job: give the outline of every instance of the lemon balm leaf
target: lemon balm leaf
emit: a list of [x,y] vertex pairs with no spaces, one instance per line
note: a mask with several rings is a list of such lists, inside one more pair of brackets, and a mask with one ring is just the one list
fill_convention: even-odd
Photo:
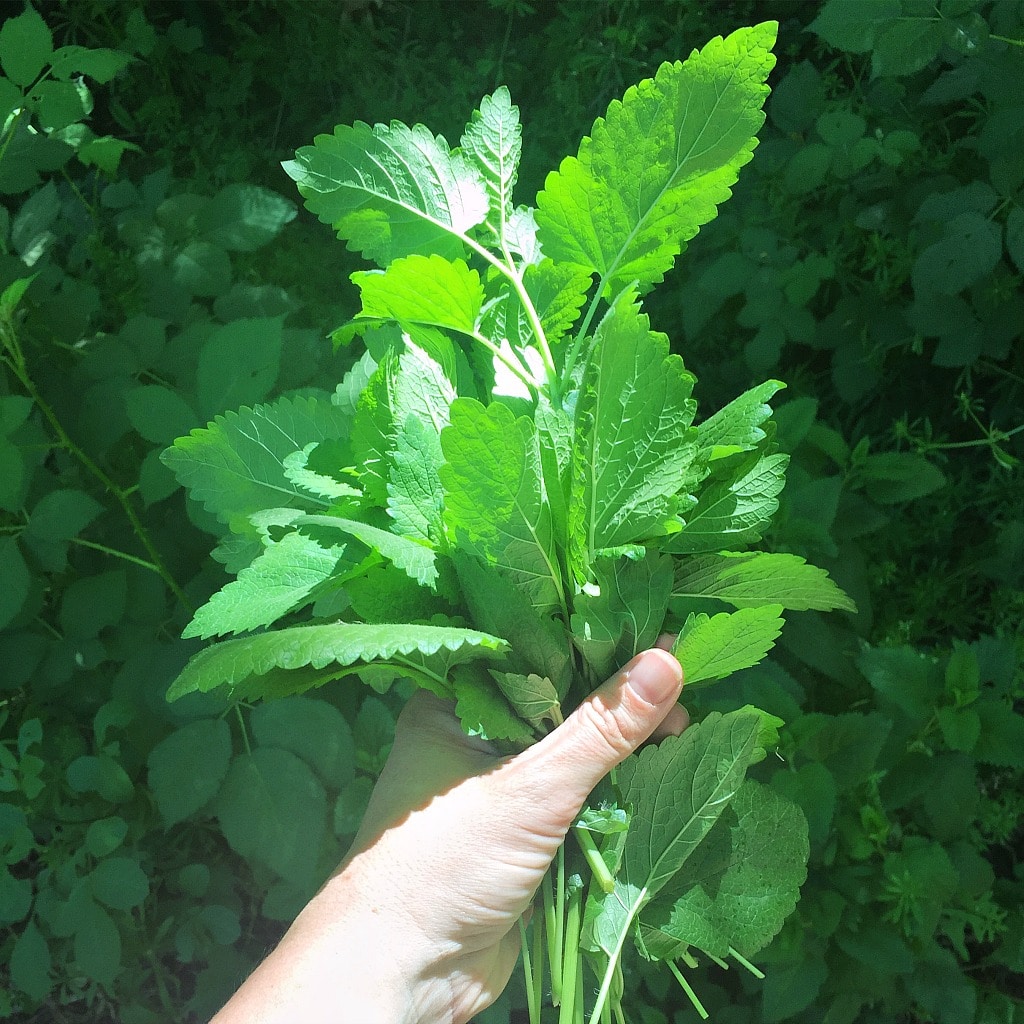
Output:
[[751,159],[763,118],[762,106],[768,91],[765,81],[775,62],[771,50],[778,25],[770,22],[713,40],[683,63],[664,63],[654,77],[628,89],[622,100],[613,102],[581,144],[577,157],[565,158],[558,171],[549,175],[537,199],[539,236],[545,256],[599,274],[603,293],[612,296],[635,281],[644,291],[662,279],[687,241],[716,214],[718,204],[728,199],[741,167]]
[[362,122],[337,127],[333,135],[317,135],[313,145],[298,149],[295,159],[282,165],[295,181],[308,209],[334,228],[350,247],[382,267],[401,256],[437,254],[452,260],[465,256],[464,232],[484,221],[490,208],[487,189],[479,170],[462,154],[452,152],[443,137],[435,136],[421,124],[411,128],[397,121],[372,127]]

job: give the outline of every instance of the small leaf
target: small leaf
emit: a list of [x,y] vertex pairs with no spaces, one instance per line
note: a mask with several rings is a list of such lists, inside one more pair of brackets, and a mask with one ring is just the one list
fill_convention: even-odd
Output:
[[786,386],[782,382],[770,380],[745,392],[697,426],[697,436],[701,445],[712,447],[721,446],[738,447],[747,451],[760,443],[766,436],[761,426],[773,413],[767,401]]
[[224,187],[199,212],[196,218],[196,231],[202,239],[229,251],[250,252],[260,248],[274,239],[286,225],[294,219],[297,213],[295,204],[274,192],[256,185],[236,183]]
[[148,385],[132,389],[126,396],[126,407],[130,421],[138,433],[147,440],[160,444],[169,444],[176,438],[185,434],[197,424],[199,417],[178,392],[162,385]]
[[21,610],[27,598],[31,585],[31,575],[18,546],[17,540],[13,537],[1,537],[0,542],[0,578],[4,581],[0,593],[0,629],[4,628],[12,622]]
[[[38,1002],[45,1000],[52,988],[53,983],[51,979],[52,958],[48,942],[32,919],[17,938],[11,951],[9,964],[10,978],[14,987]],[[4,43],[0,37],[0,47]]]
[[672,652],[682,665],[686,685],[691,687],[698,683],[724,678],[732,673],[758,664],[772,648],[783,627],[782,605],[769,604],[759,607],[745,608],[733,613],[722,613],[709,618],[705,616],[692,617],[680,633]]
[[853,53],[867,52],[872,48],[878,31],[894,20],[901,17],[903,12],[900,0],[827,0],[821,11],[808,28],[826,41],[833,48]]
[[125,911],[133,909],[143,903],[149,895],[150,886],[148,877],[134,858],[122,856],[123,857],[108,857],[100,861],[89,875],[90,886],[96,899],[111,909]]
[[508,88],[502,85],[493,94],[482,99],[478,110],[474,112],[461,140],[461,151],[474,162],[485,182],[490,209],[485,223],[493,242],[500,245],[505,239],[505,226],[513,212],[512,190],[515,184],[522,146],[519,110],[512,102]]
[[558,695],[550,679],[533,674],[526,675],[497,671],[492,669],[490,673],[497,683],[503,695],[515,711],[523,720],[536,727],[546,721],[556,725],[561,724],[562,718]]
[[199,355],[197,375],[197,393],[201,412],[209,416],[231,408],[260,402],[268,395],[278,376],[280,368],[283,317],[237,320],[218,328],[207,338]]
[[312,767],[328,787],[341,790],[353,781],[355,772],[355,752],[351,729],[343,715],[333,706],[325,701],[300,697],[291,697],[255,706],[250,717],[250,725],[254,739],[263,747],[278,747],[291,751]]

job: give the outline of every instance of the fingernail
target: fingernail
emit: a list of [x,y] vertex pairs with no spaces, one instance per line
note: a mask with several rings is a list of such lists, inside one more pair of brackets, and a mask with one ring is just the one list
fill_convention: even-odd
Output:
[[651,705],[659,705],[671,698],[677,697],[681,687],[681,668],[675,658],[666,652],[650,651],[637,656],[626,666],[626,682],[637,695]]

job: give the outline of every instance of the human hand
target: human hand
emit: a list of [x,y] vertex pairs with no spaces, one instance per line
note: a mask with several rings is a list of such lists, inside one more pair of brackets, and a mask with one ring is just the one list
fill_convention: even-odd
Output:
[[464,735],[450,704],[424,692],[414,695],[400,716],[393,747],[349,856],[302,913],[276,950],[217,1018],[215,1024],[296,1020],[461,1024],[495,1000],[508,982],[519,951],[518,923],[587,796],[608,771],[653,735],[679,734],[688,722],[685,710],[676,703],[682,684],[679,663],[663,649],[642,653],[586,700],[551,734],[515,757],[500,759],[488,744]]

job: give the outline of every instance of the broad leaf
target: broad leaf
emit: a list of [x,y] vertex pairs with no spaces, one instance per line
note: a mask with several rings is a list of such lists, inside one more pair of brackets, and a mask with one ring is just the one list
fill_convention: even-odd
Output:
[[626,760],[619,768],[619,784],[623,801],[633,808],[623,856],[623,881],[644,891],[648,900],[654,897],[678,871],[708,833],[738,789],[752,757],[759,729],[757,716],[735,712],[725,715],[712,712],[700,723],[692,726],[679,737],[670,737]]
[[184,632],[182,637],[210,637],[223,634],[244,632],[267,626],[304,603],[314,589],[329,579],[336,569],[345,549],[345,544],[325,547],[303,532],[293,531],[267,547],[265,551],[199,609]]
[[259,510],[289,506],[314,510],[325,506],[289,479],[285,466],[286,458],[310,444],[348,436],[350,419],[339,407],[310,398],[283,398],[272,404],[228,413],[177,441],[161,457],[185,488],[213,514],[239,532],[256,536],[247,516]]
[[507,407],[497,402],[486,407],[471,399],[458,399],[451,407],[451,425],[440,435],[446,461],[439,471],[444,488],[445,519],[451,539],[463,547],[478,551],[529,596],[540,612],[564,604],[561,576],[556,557],[550,512],[544,499],[537,436],[532,422],[526,417],[517,418]]
[[782,606],[777,603],[745,608],[732,613],[723,613],[710,617],[704,615],[690,616],[680,633],[672,652],[682,665],[687,687],[698,683],[724,678],[732,673],[758,664],[772,648],[783,627]]
[[450,261],[465,256],[465,247],[459,236],[484,220],[489,210],[488,192],[479,171],[464,156],[451,152],[443,137],[434,137],[422,124],[411,128],[397,121],[372,127],[362,122],[337,127],[333,135],[317,135],[313,146],[299,148],[294,161],[285,161],[283,168],[296,182],[308,208],[324,222],[330,224],[352,249],[383,266],[402,256],[439,254]]
[[696,452],[695,431],[689,427],[697,406],[690,397],[694,380],[678,355],[670,355],[667,337],[649,330],[649,319],[627,300],[620,300],[598,327],[578,402],[572,473],[572,498],[569,508],[569,529],[577,566],[588,567],[599,550],[639,541],[660,530],[676,509],[675,498]]
[[427,256],[412,255],[391,263],[385,271],[357,272],[351,277],[361,290],[362,307],[356,319],[392,320],[401,324],[420,324],[451,329],[472,336],[476,326],[484,296],[479,274],[460,260],[451,262],[437,255]]
[[713,447],[734,447],[740,450],[750,450],[767,436],[761,426],[771,415],[772,410],[767,404],[768,400],[786,385],[778,381],[769,380],[745,392],[697,426],[698,438],[702,446]]
[[761,109],[768,92],[765,81],[776,60],[770,51],[778,25],[770,22],[713,40],[683,63],[664,63],[654,77],[630,88],[595,124],[591,136],[583,139],[577,157],[565,159],[537,197],[539,236],[546,257],[599,273],[603,292],[612,296],[635,281],[644,290],[661,280],[686,241],[716,215],[718,204],[728,199],[741,167],[750,160],[764,116]]
[[755,452],[737,454],[722,461],[700,490],[696,506],[687,512],[681,530],[657,542],[662,549],[677,554],[684,554],[736,548],[759,540],[778,508],[778,497],[785,483],[785,470],[790,457],[782,453],[766,454]]
[[523,720],[536,727],[547,721],[555,725],[561,724],[562,718],[558,695],[550,679],[534,674],[525,675],[498,671],[491,669],[490,674],[497,683],[506,700]]
[[761,784],[749,780],[739,788],[728,807],[684,867],[640,916],[640,937],[647,952],[656,958],[674,955],[676,946],[689,944],[721,958],[727,955],[732,947],[747,957],[755,955],[775,935],[795,906],[805,877],[809,851],[806,820],[798,807]]
[[758,553],[725,553],[700,555],[680,561],[676,570],[672,596],[686,598],[714,598],[740,608],[777,604],[786,609],[826,611],[836,609],[855,612],[856,606],[836,585],[824,570],[807,564],[804,559],[792,554]]
[[207,648],[193,657],[168,692],[168,699],[173,700],[192,692],[206,692],[222,685],[233,686],[253,676],[262,676],[276,669],[321,669],[407,656],[412,654],[433,655],[443,648],[454,651],[465,647],[474,648],[479,657],[488,657],[507,648],[505,641],[481,632],[455,627],[400,624],[371,624],[336,623],[325,625],[299,626],[246,638],[225,641]]

